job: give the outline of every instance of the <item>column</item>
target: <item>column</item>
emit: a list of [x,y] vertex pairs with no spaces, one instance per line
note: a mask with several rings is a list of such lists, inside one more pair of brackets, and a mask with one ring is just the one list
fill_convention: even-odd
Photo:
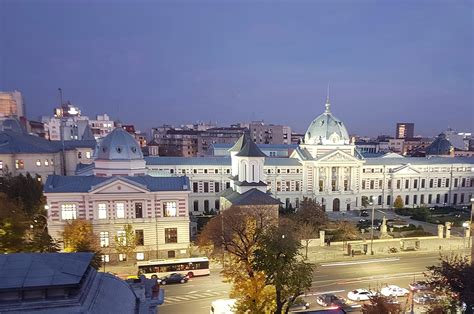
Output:
[[331,191],[331,186],[332,172],[332,168],[330,167],[326,167],[326,175],[325,186],[325,190],[330,191]]
[[317,167],[313,167],[313,193],[319,193],[319,168]]

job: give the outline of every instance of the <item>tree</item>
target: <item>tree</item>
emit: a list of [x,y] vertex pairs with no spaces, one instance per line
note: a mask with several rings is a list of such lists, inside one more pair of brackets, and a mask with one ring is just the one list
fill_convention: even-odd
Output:
[[30,227],[26,216],[20,206],[8,198],[8,196],[4,193],[0,193],[0,239],[1,237],[0,246],[0,253],[12,253],[24,251],[26,230]]
[[345,243],[349,240],[351,240],[358,239],[360,235],[359,229],[352,223],[346,220],[341,220],[343,221],[338,221],[335,223],[335,227],[336,231],[332,239],[334,241],[338,241],[342,240],[343,242],[343,250],[345,246]]
[[309,258],[308,257],[308,249],[310,240],[314,238],[317,234],[317,229],[311,224],[307,222],[305,222],[297,229],[297,233],[300,240],[304,241],[305,255],[305,259]]
[[368,207],[370,202],[368,197],[366,196],[362,196],[361,199],[361,203],[364,208],[367,208]]
[[60,251],[60,247],[58,242],[49,235],[47,231],[44,229],[42,230],[35,230],[32,234],[31,239],[27,243],[26,247],[28,251],[33,252],[47,253],[58,252]]
[[299,209],[296,214],[295,220],[302,223],[306,222],[311,224],[316,230],[317,232],[321,227],[327,223],[328,219],[326,214],[324,210],[320,204],[316,202],[311,198],[305,197],[301,203]]
[[40,213],[44,213],[44,209],[45,199],[43,193],[43,188],[42,184],[38,179],[38,177],[33,178],[28,172],[26,175],[21,174],[17,176],[13,176],[9,171],[0,178],[0,192],[5,193],[9,199],[17,203],[23,210],[26,216],[32,217]]
[[370,303],[363,304],[362,309],[363,314],[396,314],[403,313],[403,311],[400,304],[391,302],[391,298],[380,295],[376,295],[370,298]]
[[93,229],[91,224],[88,220],[79,219],[77,220],[73,220],[69,222],[65,225],[63,234],[65,251],[70,252],[90,252],[94,253],[94,257],[90,265],[97,269],[101,267],[101,256],[102,254],[100,250],[97,236],[93,233]]
[[115,241],[115,250],[120,254],[124,254],[128,258],[129,254],[133,253],[136,247],[136,238],[135,233],[131,224],[127,224],[123,226],[123,235],[115,235],[114,239]]
[[404,203],[400,195],[398,195],[395,200],[394,203],[394,207],[397,209],[402,209],[404,207]]
[[253,265],[256,270],[262,271],[265,275],[267,285],[272,285],[275,289],[275,297],[276,307],[274,313],[287,313],[290,307],[299,296],[311,287],[313,267],[308,263],[304,262],[299,252],[301,244],[295,234],[286,228],[273,226],[266,230],[263,236],[258,241],[258,247],[255,251]]
[[474,265],[470,264],[467,257],[456,255],[440,256],[441,264],[427,267],[429,272],[425,274],[428,283],[430,287],[452,298],[451,307],[457,306],[461,306],[462,302],[466,304],[466,313],[473,313],[474,299]]

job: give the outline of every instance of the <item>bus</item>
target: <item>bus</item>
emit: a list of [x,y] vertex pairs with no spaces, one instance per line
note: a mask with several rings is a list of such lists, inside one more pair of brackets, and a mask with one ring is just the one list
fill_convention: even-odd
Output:
[[207,257],[192,257],[194,258],[170,259],[150,260],[137,263],[138,267],[138,276],[144,275],[148,278],[161,278],[173,273],[180,273],[189,277],[209,275],[210,274],[209,265],[209,261]]

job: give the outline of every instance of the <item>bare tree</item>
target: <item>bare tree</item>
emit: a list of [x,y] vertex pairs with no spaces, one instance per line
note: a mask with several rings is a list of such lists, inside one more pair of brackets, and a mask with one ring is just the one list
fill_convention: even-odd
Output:
[[311,224],[307,222],[304,222],[297,230],[297,234],[300,240],[304,241],[305,255],[305,259],[309,258],[308,257],[308,252],[309,242],[315,237],[317,233],[317,229]]
[[312,225],[317,231],[324,225],[328,222],[327,216],[322,206],[318,203],[312,199],[305,197],[301,203],[300,208],[296,214],[296,221],[301,222],[306,222]]

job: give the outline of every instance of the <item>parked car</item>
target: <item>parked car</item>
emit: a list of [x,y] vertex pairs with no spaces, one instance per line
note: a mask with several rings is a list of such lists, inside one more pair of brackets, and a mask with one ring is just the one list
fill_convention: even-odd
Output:
[[317,295],[316,302],[320,305],[326,307],[334,305],[335,303],[339,303],[340,300],[339,297],[333,294],[323,294],[318,296]]
[[418,304],[429,304],[437,302],[439,299],[437,296],[432,293],[426,292],[422,292],[424,293],[415,293],[415,295],[413,297],[413,301]]
[[164,285],[172,283],[186,283],[188,280],[188,276],[183,275],[178,273],[173,273],[161,279],[161,284]]
[[396,297],[400,296],[404,296],[408,294],[409,294],[409,290],[400,287],[395,285],[389,285],[387,286],[382,288],[380,292],[381,292],[382,295],[387,296],[392,296]]
[[363,217],[369,217],[369,214],[367,210],[363,210],[361,211],[360,212],[360,216]]
[[424,281],[416,281],[414,282],[409,284],[409,286],[410,290],[415,291],[425,290],[429,290],[429,288],[428,284]]
[[308,309],[310,305],[308,302],[302,301],[297,301],[289,307],[289,312],[300,311],[304,310],[303,311]]
[[346,312],[349,312],[356,309],[361,307],[361,305],[353,302],[354,301],[347,300],[341,297],[337,296],[333,294],[321,294],[323,295],[319,295],[316,299],[316,302],[320,305],[325,307],[342,309]]
[[370,299],[370,297],[374,296],[376,293],[372,291],[370,291],[366,289],[356,289],[354,290],[349,292],[347,296],[349,300],[356,301],[365,301]]

